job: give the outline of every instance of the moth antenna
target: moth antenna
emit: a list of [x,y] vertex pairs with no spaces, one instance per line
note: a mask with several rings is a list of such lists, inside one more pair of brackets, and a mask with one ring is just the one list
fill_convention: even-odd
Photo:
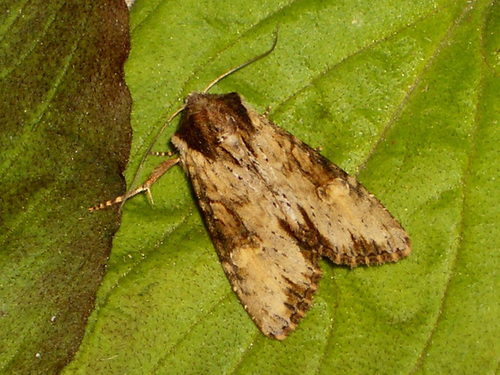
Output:
[[218,77],[207,86],[202,92],[204,94],[208,92],[212,87],[228,76],[259,60],[267,56],[272,53],[275,48],[277,44],[278,38],[278,31],[279,27],[277,26],[275,30],[275,37],[272,45],[270,49],[263,53],[259,55],[254,57],[247,61],[231,69]]
[[[183,105],[172,114],[156,134],[153,140],[148,147],[142,158],[129,190],[126,195],[130,195],[134,191],[134,187],[138,180],[141,171],[145,163],[146,158],[151,154],[152,149],[161,135],[165,129],[175,117],[185,109],[186,103]],[[277,26],[275,30],[275,37],[272,45],[270,49],[263,53],[249,60],[238,66],[231,69],[217,78],[208,85],[201,93],[206,93],[216,84],[226,77],[239,70],[263,58],[272,53],[275,48],[277,44],[278,38],[278,31],[279,27]],[[120,203],[124,204],[124,201]]]
[[157,133],[152,141],[148,147],[142,158],[133,180],[130,189],[127,193],[127,195],[133,191],[143,167],[146,159],[151,153],[151,151],[154,146],[161,135],[165,129],[170,123],[178,114],[184,110],[186,104],[184,104],[172,114]]

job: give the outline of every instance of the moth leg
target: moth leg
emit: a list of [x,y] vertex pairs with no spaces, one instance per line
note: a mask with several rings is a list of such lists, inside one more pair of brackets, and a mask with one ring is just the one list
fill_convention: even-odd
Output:
[[106,202],[90,208],[87,210],[90,212],[103,209],[112,205],[124,202],[128,199],[136,195],[146,191],[149,199],[153,202],[152,196],[150,190],[151,186],[164,174],[172,167],[179,162],[179,158],[173,158],[165,161],[156,167],[151,174],[147,180],[141,185],[135,189],[129,192],[124,195],[120,196]]
[[267,118],[269,114],[272,107],[270,104],[266,109],[262,115],[263,117]]
[[171,157],[175,155],[177,153],[173,151],[169,151],[167,152],[150,152],[149,154],[153,156],[166,156]]

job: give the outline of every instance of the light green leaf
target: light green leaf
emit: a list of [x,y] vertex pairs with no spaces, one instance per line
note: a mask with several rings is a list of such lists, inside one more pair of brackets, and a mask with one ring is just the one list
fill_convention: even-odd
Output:
[[[218,83],[213,92],[239,91],[261,113],[269,106],[271,119],[314,147],[321,147],[324,155],[360,179],[404,225],[413,241],[413,254],[397,264],[351,270],[322,262],[324,274],[312,308],[294,333],[282,343],[262,336],[240,305],[225,278],[186,179],[179,167],[172,170],[153,187],[154,207],[142,196],[127,202],[102,286],[80,350],[66,372],[129,373],[253,373],[257,374],[352,373],[494,373],[498,367],[500,329],[498,266],[500,213],[498,179],[500,102],[498,4],[491,1],[336,2],[323,1],[139,2],[132,11],[132,51],[126,67],[127,81],[134,99],[133,118],[134,137],[127,181],[131,182],[140,159],[157,130],[190,91],[200,91],[220,73],[266,50],[272,41],[274,28],[280,24],[278,48],[268,57]],[[169,136],[176,130],[173,123],[155,149],[167,150]],[[150,160],[148,168],[159,162]]]

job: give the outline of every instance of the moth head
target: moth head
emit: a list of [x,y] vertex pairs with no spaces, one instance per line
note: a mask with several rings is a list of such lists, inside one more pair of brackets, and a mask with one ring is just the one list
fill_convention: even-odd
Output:
[[209,94],[193,93],[187,97],[186,103],[178,131],[176,132],[176,136],[184,141],[191,149],[196,150],[202,153],[207,157],[214,158],[218,147],[235,146],[240,138],[242,134],[248,134],[254,131],[254,127],[248,113],[247,107],[243,104],[241,96],[236,93],[232,93],[220,95],[214,94]]

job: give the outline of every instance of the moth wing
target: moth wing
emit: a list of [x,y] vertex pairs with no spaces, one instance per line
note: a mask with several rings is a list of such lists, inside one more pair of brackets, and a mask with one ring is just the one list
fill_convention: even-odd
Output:
[[267,185],[274,190],[277,203],[281,205],[284,215],[282,226],[297,242],[315,247],[321,254],[337,264],[352,266],[378,264],[398,260],[411,252],[411,244],[407,233],[375,196],[371,194],[354,178],[294,136],[251,109],[247,108],[249,116],[256,129],[255,136],[252,142],[248,139],[244,141],[256,156],[254,163],[260,166]]
[[269,337],[283,339],[293,329],[309,307],[321,273],[319,259],[322,254],[336,263],[352,266],[396,260],[410,252],[409,239],[402,228],[377,199],[346,173],[299,140],[241,102],[241,96],[234,94],[212,95],[196,94],[190,97],[179,130],[171,139],[179,151],[181,164],[189,175],[207,226],[228,279],[243,305],[260,330]]
[[[267,229],[262,228],[262,232],[269,229],[270,239],[249,233],[249,237],[240,237],[241,244],[232,248],[228,254],[227,249],[222,242],[215,241],[224,270],[233,288],[244,307],[259,328],[266,336],[282,340],[294,329],[311,305],[313,296],[317,289],[317,282],[321,275],[321,270],[319,266],[319,254],[311,249],[304,250],[288,238],[278,235],[277,238],[271,235],[279,230],[276,221],[264,216]],[[229,259],[224,258],[229,255]]]
[[[305,241],[315,243],[322,256],[326,256],[335,263],[352,267],[377,264],[398,260],[411,252],[411,244],[407,233],[375,196],[371,194],[354,178],[294,136],[269,122],[262,128],[270,130],[267,138],[279,140],[266,151],[277,150],[283,161],[281,168],[276,167],[275,170],[281,170],[275,175],[277,188],[289,192],[286,200],[293,214],[287,222],[289,233]],[[262,118],[262,122],[268,121]]]
[[241,179],[235,178],[233,173],[240,173],[234,165],[227,169],[228,164],[223,168],[206,163],[206,159],[198,159],[196,163],[196,176],[191,179],[207,226],[225,272],[236,294],[254,322],[266,336],[282,340],[292,331],[310,306],[321,274],[318,251],[314,247],[304,246],[283,229],[278,206],[271,205],[274,197],[271,191],[263,191],[261,186],[255,180],[259,178],[254,174],[246,175]]

